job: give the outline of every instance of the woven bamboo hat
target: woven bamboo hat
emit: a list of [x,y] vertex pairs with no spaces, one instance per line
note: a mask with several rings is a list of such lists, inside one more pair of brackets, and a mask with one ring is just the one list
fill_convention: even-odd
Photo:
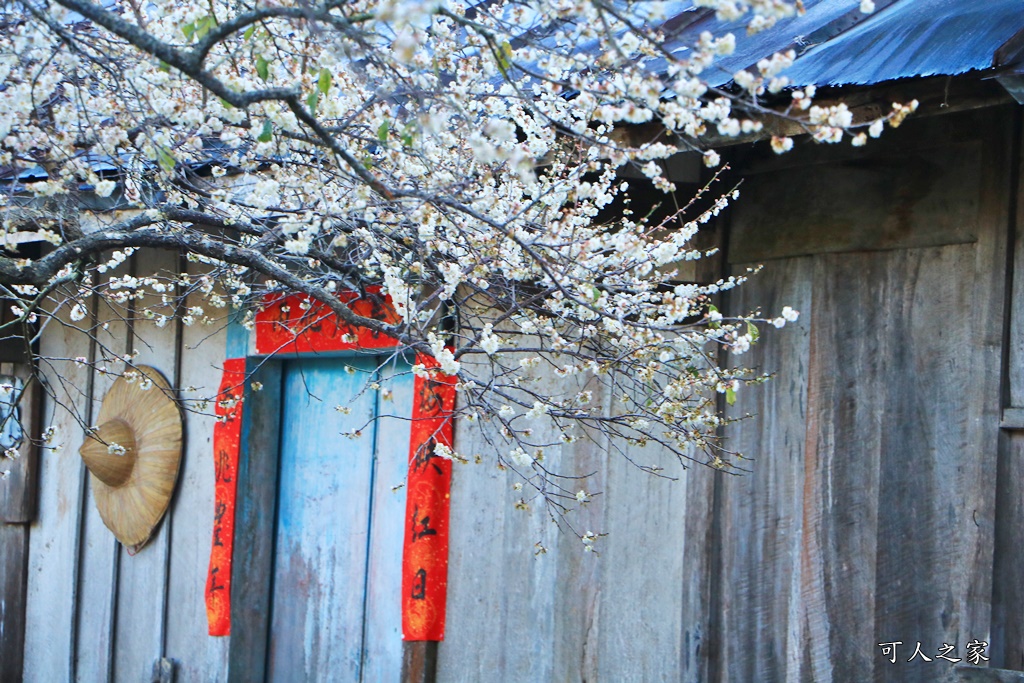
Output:
[[169,384],[157,370],[148,366],[136,366],[140,374],[131,381],[122,376],[114,382],[104,399],[99,414],[97,430],[89,434],[79,452],[90,472],[97,508],[105,524],[120,542],[137,552],[149,539],[168,507],[178,474],[182,449],[182,417],[179,407],[172,398]]

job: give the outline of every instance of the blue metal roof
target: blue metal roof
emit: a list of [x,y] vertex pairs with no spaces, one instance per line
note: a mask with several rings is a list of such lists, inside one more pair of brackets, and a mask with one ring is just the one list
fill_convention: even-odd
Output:
[[669,21],[669,25],[690,13],[694,13],[695,20],[688,24],[668,42],[676,55],[683,56],[682,50],[696,43],[701,33],[707,31],[716,36],[731,32],[736,36],[736,51],[731,55],[717,59],[710,69],[702,75],[713,86],[721,86],[730,82],[735,72],[755,65],[761,59],[791,47],[799,52],[801,47],[816,42],[813,36],[824,28],[843,21],[849,15],[860,16],[858,0],[804,0],[805,14],[780,21],[773,27],[750,36],[746,35],[746,23],[749,19],[749,15],[742,20],[730,22],[719,22],[712,12],[697,10],[693,8]]
[[995,52],[1024,27],[1024,0],[900,0],[868,17],[848,30],[806,51],[786,73],[796,85],[834,85],[871,84],[902,78],[960,74],[993,68]]
[[[775,26],[748,37],[746,29],[750,16],[731,22],[719,21],[712,10],[695,7],[692,0],[668,0],[665,8],[670,18],[659,25],[667,38],[666,47],[683,59],[705,30],[718,37],[731,32],[736,36],[736,52],[720,58],[701,76],[714,87],[729,85],[738,69],[754,69],[759,60],[792,48],[798,54],[795,64],[784,73],[794,85],[834,86],[877,83],[902,78],[960,74],[993,68],[995,52],[1020,31],[1024,37],[1024,0],[874,0],[877,8],[871,15],[860,12],[860,0],[803,0],[805,13],[778,22]],[[581,53],[596,54],[600,48],[596,39],[577,48]],[[667,66],[664,59],[648,59],[646,67],[659,72]]]
[[[858,0],[805,0],[806,14],[778,22],[774,28],[746,37],[743,22],[720,22],[710,12],[689,8],[668,23],[683,21],[684,27],[670,42],[680,50],[696,42],[703,30],[718,35],[731,31],[738,37],[735,54],[720,60],[706,76],[712,85],[725,85],[739,69],[752,67],[761,59],[781,50],[791,48],[797,50],[797,61],[785,73],[795,85],[831,85],[872,84],[901,78],[959,74],[993,68],[995,52],[1024,28],[1024,0],[876,0],[877,11],[869,15],[861,14]],[[694,20],[686,23],[687,13],[693,13]]]

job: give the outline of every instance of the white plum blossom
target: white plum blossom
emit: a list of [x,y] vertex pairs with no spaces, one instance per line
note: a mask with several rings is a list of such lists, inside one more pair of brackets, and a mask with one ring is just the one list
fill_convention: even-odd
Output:
[[[860,145],[910,116],[918,103],[899,104],[865,127],[842,102],[816,103],[814,86],[793,88],[787,74],[796,52],[768,54],[740,71],[734,59],[749,34],[772,29],[801,10],[798,0],[696,0],[741,30],[705,32],[680,46],[664,27],[673,3],[603,3],[535,0],[467,5],[450,0],[350,0],[342,8],[314,3],[240,3],[230,0],[136,3],[124,0],[85,3],[73,30],[64,30],[69,0],[32,4],[14,0],[0,35],[0,166],[25,175],[25,202],[0,200],[7,245],[24,233],[59,246],[43,259],[0,254],[17,296],[5,305],[22,321],[71,323],[98,341],[96,356],[80,363],[114,375],[106,347],[121,318],[140,336],[194,325],[213,334],[231,319],[252,333],[271,311],[282,335],[335,329],[345,345],[372,338],[389,362],[406,359],[417,381],[452,382],[457,393],[455,416],[495,435],[493,458],[520,469],[522,490],[582,505],[592,495],[549,485],[543,449],[584,438],[598,443],[628,435],[631,450],[659,442],[683,457],[721,468],[731,467],[716,396],[765,379],[732,361],[715,367],[719,349],[743,352],[799,315],[788,306],[772,319],[750,311],[718,311],[716,295],[743,285],[748,274],[691,284],[690,262],[715,254],[702,239],[740,195],[725,183],[711,183],[698,202],[688,203],[670,170],[703,163],[719,181],[730,179],[715,139],[745,136],[780,154],[792,150],[796,133]],[[185,259],[181,266],[150,273],[135,245]],[[206,411],[217,399],[207,394],[191,406]],[[724,68],[737,86],[718,87]],[[436,446],[438,456],[459,459],[449,447]],[[583,544],[591,551],[597,534],[586,532]],[[269,309],[285,295],[300,300]]]
[[109,180],[103,180],[97,182],[94,187],[95,194],[100,197],[109,197],[116,187],[116,182]]
[[500,338],[492,333],[492,327],[490,323],[486,324],[481,337],[480,347],[489,355],[493,356],[501,346],[501,342]]
[[515,447],[509,454],[510,459],[515,466],[521,468],[529,468],[536,460],[521,447]]

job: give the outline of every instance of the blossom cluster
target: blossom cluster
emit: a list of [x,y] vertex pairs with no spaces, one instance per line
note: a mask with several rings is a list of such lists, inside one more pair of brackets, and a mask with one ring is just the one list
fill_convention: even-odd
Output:
[[[19,1],[6,5],[0,44],[0,167],[37,175],[9,185],[2,210],[4,233],[34,232],[67,255],[56,272],[39,272],[30,258],[15,265],[39,293],[19,296],[18,314],[63,316],[75,324],[89,324],[88,298],[96,294],[162,326],[176,317],[184,324],[214,324],[232,310],[249,326],[267,294],[297,291],[328,304],[350,324],[366,324],[437,360],[443,371],[458,377],[460,415],[493,424],[508,443],[499,458],[548,500],[583,503],[591,497],[556,488],[543,464],[546,449],[599,433],[638,446],[658,444],[681,456],[728,468],[728,454],[716,440],[723,420],[718,402],[758,376],[717,359],[717,348],[743,354],[758,339],[758,322],[779,327],[797,318],[791,309],[743,319],[723,318],[713,303],[718,294],[742,284],[746,275],[689,283],[679,273],[711,252],[694,244],[695,236],[739,196],[731,188],[703,195],[656,219],[615,208],[638,176],[669,199],[679,190],[664,161],[678,154],[698,155],[712,169],[722,162],[709,137],[761,136],[766,115],[790,119],[823,143],[878,136],[884,121],[858,121],[843,104],[813,105],[814,87],[792,89],[784,74],[795,55],[778,53],[735,75],[733,89],[712,89],[702,77],[744,37],[704,34],[685,50],[674,49],[663,25],[670,4],[642,0],[503,0],[471,6],[457,0],[354,0],[348,3],[283,1],[252,6],[232,0]],[[726,20],[746,19],[748,34],[766,30],[802,10],[788,0],[697,0]],[[135,248],[177,249],[207,268],[206,275],[122,273]],[[336,294],[380,284],[398,316],[397,322],[359,321]],[[539,389],[532,379],[541,370],[566,381],[562,393]],[[775,136],[770,145],[779,153],[792,149],[792,137]],[[900,105],[886,119],[897,125],[913,108]],[[82,216],[80,197],[107,208]],[[182,305],[185,292],[203,296],[204,306]],[[646,142],[635,143],[637,128],[650,132]]]

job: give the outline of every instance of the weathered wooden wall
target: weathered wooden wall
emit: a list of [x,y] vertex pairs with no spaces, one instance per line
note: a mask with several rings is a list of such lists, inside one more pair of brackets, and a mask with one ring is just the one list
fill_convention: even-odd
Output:
[[[733,412],[756,416],[731,428],[735,447],[756,456],[752,476],[725,479],[721,491],[721,589],[712,608],[722,615],[718,680],[927,681],[956,680],[951,664],[943,660],[907,662],[919,641],[925,654],[933,658],[943,643],[954,644],[963,659],[968,640],[990,641],[1004,308],[1014,126],[1011,110],[992,110],[913,122],[866,151],[808,148],[779,159],[747,158],[746,202],[739,202],[733,223],[733,268],[767,259],[764,272],[738,291],[731,304],[735,313],[759,308],[774,316],[787,303],[803,312],[796,333],[773,334],[749,357],[741,358],[779,376],[763,390],[743,392]],[[901,641],[895,665],[882,656],[879,642]]]
[[[45,401],[44,424],[57,427],[53,443],[40,454],[39,513],[29,529],[24,680],[50,683],[60,681],[150,681],[154,664],[162,658],[174,660],[179,681],[224,681],[227,663],[227,640],[208,637],[203,595],[210,548],[213,504],[212,419],[190,412],[186,417],[186,438],[179,483],[169,511],[148,545],[132,558],[99,519],[78,450],[84,433],[73,412],[90,425],[112,380],[73,360],[80,356],[94,359],[138,350],[138,361],[158,368],[176,388],[196,387],[195,396],[216,393],[225,351],[224,333],[199,325],[184,327],[179,321],[160,328],[151,322],[124,323],[124,311],[96,305],[90,312],[99,327],[96,344],[69,326],[52,325],[42,339],[43,371],[57,399]],[[174,253],[138,254],[118,270],[143,275],[181,272],[186,266]],[[110,362],[110,369],[121,369],[121,363]]]
[[[754,416],[728,428],[729,445],[751,456],[752,475],[732,478],[700,468],[684,471],[657,450],[632,453],[673,473],[675,480],[644,475],[606,444],[575,443],[547,456],[553,468],[580,475],[598,472],[582,486],[601,494],[571,521],[577,529],[610,534],[597,543],[601,554],[584,553],[577,537],[559,532],[541,504],[518,511],[514,477],[496,468],[493,448],[477,424],[457,424],[456,450],[483,462],[456,466],[451,496],[451,549],[446,640],[437,648],[439,681],[749,681],[954,680],[947,662],[905,663],[918,640],[930,657],[944,641],[957,645],[959,657],[970,638],[991,641],[992,664],[1024,669],[1023,485],[1020,458],[1024,408],[1023,275],[1007,273],[1024,268],[1024,254],[1009,254],[1010,239],[1024,228],[1019,198],[1019,124],[1013,111],[994,109],[910,122],[864,149],[809,146],[777,159],[754,148],[735,162],[747,171],[742,196],[730,221],[727,254],[734,273],[760,261],[767,267],[726,302],[735,313],[761,307],[770,316],[788,304],[802,312],[799,322],[769,333],[742,362],[778,374],[772,383],[741,392],[733,413]],[[213,500],[212,418],[189,414],[180,482],[171,509],[153,540],[138,556],[129,557],[100,522],[77,451],[83,436],[79,423],[51,400],[42,419],[59,431],[39,460],[38,514],[15,547],[26,548],[25,681],[149,681],[154,661],[173,659],[178,681],[227,681],[230,661],[256,651],[207,634],[203,596],[211,537]],[[225,353],[224,334],[207,328],[123,324],[103,306],[91,314],[110,325],[98,337],[115,354],[135,349],[179,387],[214,392]],[[54,325],[42,340],[52,390],[89,423],[110,381],[71,359],[103,353],[76,332]],[[139,256],[127,266],[139,274],[184,268],[175,255]],[[897,665],[882,659],[878,642],[903,640]],[[22,560],[5,550],[0,585]],[[235,561],[267,561],[272,548]]]
[[[561,450],[562,470],[602,473],[587,485],[606,492],[589,507],[584,527],[610,533],[601,557],[581,553],[574,537],[556,534],[544,510],[514,511],[514,476],[469,465],[457,469],[453,487],[452,571],[448,639],[439,650],[439,680],[463,680],[908,681],[958,681],[952,665],[934,656],[948,642],[962,659],[973,638],[995,644],[993,589],[1001,590],[1008,656],[988,649],[994,665],[1021,667],[1021,513],[1024,488],[1012,477],[1001,493],[1000,514],[1017,514],[1014,521],[1003,520],[1002,575],[994,579],[997,467],[1019,469],[1014,456],[999,450],[1007,264],[1018,125],[1010,108],[913,120],[864,149],[809,145],[781,158],[755,148],[735,160],[744,173],[743,194],[730,221],[727,253],[734,274],[762,262],[765,270],[730,296],[729,310],[777,316],[785,304],[803,312],[799,322],[769,333],[741,363],[777,374],[767,385],[742,391],[732,415],[754,415],[727,428],[728,445],[749,455],[752,474],[736,477],[689,469],[675,482],[645,476],[606,448],[577,444]],[[486,455],[491,446],[478,427],[461,424],[455,438],[460,451]],[[896,665],[882,658],[879,642],[902,641]],[[918,641],[931,661],[906,663]],[[548,552],[535,557],[528,550],[538,540]]]

